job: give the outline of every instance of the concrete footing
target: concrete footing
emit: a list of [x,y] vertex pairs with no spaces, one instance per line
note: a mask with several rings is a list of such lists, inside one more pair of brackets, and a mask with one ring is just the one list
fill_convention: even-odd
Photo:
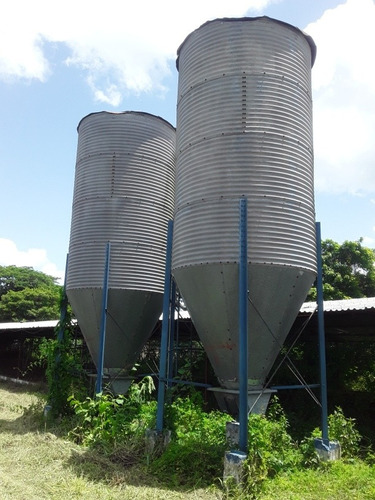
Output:
[[227,422],[226,427],[226,440],[228,445],[231,449],[231,451],[226,452],[224,458],[224,466],[223,479],[225,481],[231,478],[237,486],[241,486],[244,478],[244,463],[247,457],[247,454],[241,451],[237,451],[239,444],[239,434],[240,426],[239,422],[233,421],[231,422]]
[[314,446],[320,460],[323,461],[333,461],[341,459],[341,447],[339,443],[335,441],[328,441],[328,443],[324,440],[320,438],[316,438],[314,441]]
[[233,479],[236,485],[241,485],[243,481],[244,475],[244,464],[247,457],[246,453],[239,451],[230,451],[225,453],[224,460],[224,470],[223,477],[224,481],[225,481],[231,478]]
[[147,456],[158,455],[163,452],[170,442],[171,438],[171,431],[169,430],[158,431],[155,429],[147,429],[145,436],[145,451]]
[[237,449],[239,445],[239,434],[240,426],[239,422],[236,421],[226,422],[226,441],[230,449]]

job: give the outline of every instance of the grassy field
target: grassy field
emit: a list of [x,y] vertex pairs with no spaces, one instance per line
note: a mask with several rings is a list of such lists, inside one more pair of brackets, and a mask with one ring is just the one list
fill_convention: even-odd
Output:
[[[53,429],[46,429],[43,422],[34,415],[43,412],[43,400],[36,395],[30,393],[30,387],[21,386],[0,382],[0,500],[14,499],[19,500],[59,500],[82,499],[98,500],[189,499],[209,500],[218,498],[217,492],[199,489],[192,491],[177,491],[163,488],[155,479],[147,473],[146,467],[133,466],[127,470],[122,466],[114,464],[102,456],[57,436]],[[37,408],[41,412],[34,412]]]
[[[253,497],[240,492],[231,496],[217,488],[186,490],[164,486],[148,472],[146,465],[134,465],[127,468],[109,461],[105,456],[101,455],[61,437],[62,432],[46,425],[42,417],[44,404],[43,396],[30,392],[30,387],[11,384],[0,381],[0,499],[33,500],[68,500],[72,499],[111,500],[193,499],[206,500],[233,498],[237,500],[245,500]],[[368,500],[375,499],[375,466],[360,460],[353,460],[348,463],[341,461],[328,464],[316,470],[308,469],[281,474],[264,482],[262,492],[256,497],[260,500]]]

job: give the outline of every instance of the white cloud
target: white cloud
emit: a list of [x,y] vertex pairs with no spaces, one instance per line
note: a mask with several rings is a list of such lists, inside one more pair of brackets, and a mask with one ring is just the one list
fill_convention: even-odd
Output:
[[[45,80],[49,73],[49,64],[43,53],[43,41],[41,35],[32,29],[28,29],[21,24],[15,29],[14,23],[2,23],[0,33],[0,76],[5,80],[17,78]],[[20,37],[19,30],[25,29]]]
[[2,18],[7,20],[0,32],[0,79],[19,78],[45,80],[51,71],[43,46],[49,42],[62,43],[71,50],[65,64],[79,66],[86,72],[88,83],[93,92],[95,99],[116,106],[120,104],[123,95],[129,92],[137,93],[152,91],[164,92],[163,79],[170,74],[170,65],[174,64],[177,48],[190,32],[209,19],[228,16],[241,16],[250,12],[257,13],[266,6],[281,0],[237,0],[233,3],[222,0],[190,1],[185,8],[174,0],[145,0],[141,2],[126,2],[122,0],[108,0],[104,3],[98,0],[69,0],[54,2],[47,0],[7,0],[2,7]]
[[305,31],[312,36],[318,48],[316,62],[313,69],[314,131],[315,166],[316,186],[318,190],[331,192],[366,193],[375,192],[375,171],[374,167],[375,145],[373,138],[375,134],[375,81],[370,69],[375,49],[375,3],[371,0],[347,0],[346,3],[325,12],[319,20],[306,27]]
[[54,277],[59,278],[59,281],[62,285],[65,272],[58,269],[57,266],[48,259],[46,250],[44,249],[31,248],[26,250],[26,251],[18,249],[16,244],[11,240],[3,238],[0,238],[0,265],[5,266],[13,265],[21,267],[24,266],[31,267]]

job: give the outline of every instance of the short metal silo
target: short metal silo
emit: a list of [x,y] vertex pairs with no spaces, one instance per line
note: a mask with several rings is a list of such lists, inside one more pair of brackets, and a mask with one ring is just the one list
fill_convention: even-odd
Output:
[[97,364],[99,351],[102,301],[107,242],[111,243],[109,267],[108,299],[104,364],[104,372],[110,376],[113,383],[122,381],[113,386],[117,392],[127,390],[129,369],[133,366],[143,346],[153,329],[162,310],[167,230],[168,219],[173,218],[175,165],[175,128],[162,118],[147,113],[127,111],[120,113],[100,112],[90,114],[82,119],[78,126],[78,139],[67,279],[67,295],[89,348],[93,361]]
[[313,162],[311,72],[316,50],[313,40],[295,27],[267,17],[210,20],[189,35],[178,49],[177,67],[179,72],[177,114],[176,195],[172,269],[176,281],[221,385],[228,392],[238,389],[238,316],[239,198],[246,197],[248,201],[248,272],[249,288],[248,357],[249,389],[262,389],[272,366],[316,275],[315,220],[313,182]]

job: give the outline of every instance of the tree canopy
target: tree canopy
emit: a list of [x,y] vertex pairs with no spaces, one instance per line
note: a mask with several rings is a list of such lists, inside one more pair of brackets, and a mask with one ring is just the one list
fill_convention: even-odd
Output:
[[57,279],[42,272],[37,271],[30,267],[4,266],[0,266],[0,322],[9,322],[41,320],[56,319],[59,317],[59,307],[61,288],[57,283]]
[[[340,244],[330,239],[322,240],[322,258],[323,290],[324,300],[334,300],[375,296],[375,251],[362,245],[362,239],[355,241],[346,241],[340,245]],[[314,287],[309,291],[308,300],[316,300],[316,291]]]

